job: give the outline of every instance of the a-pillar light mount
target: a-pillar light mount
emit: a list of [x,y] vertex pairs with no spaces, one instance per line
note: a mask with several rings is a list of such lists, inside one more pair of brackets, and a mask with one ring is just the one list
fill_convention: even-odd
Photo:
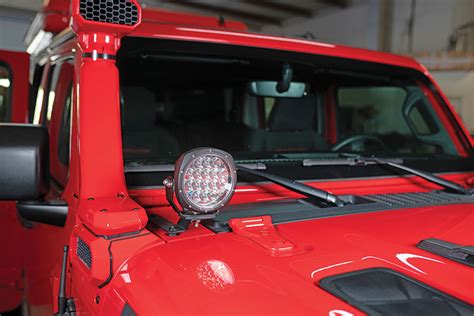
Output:
[[[236,167],[232,156],[228,153],[219,149],[209,148],[197,148],[182,154],[175,163],[174,177],[170,177],[164,180],[164,184],[166,189],[166,195],[169,202],[182,218],[187,220],[196,221],[214,218],[223,207],[229,202],[233,195],[235,188],[237,177]],[[174,196],[181,207],[180,209],[174,202]]]

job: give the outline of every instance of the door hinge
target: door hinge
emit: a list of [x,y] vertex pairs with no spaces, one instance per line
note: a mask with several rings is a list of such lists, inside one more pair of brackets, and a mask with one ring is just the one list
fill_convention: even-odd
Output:
[[241,218],[237,218],[229,220],[229,225],[235,234],[245,237],[255,242],[274,255],[280,255],[289,254],[293,252],[295,245],[280,235],[273,224],[270,216],[260,216],[262,217]]

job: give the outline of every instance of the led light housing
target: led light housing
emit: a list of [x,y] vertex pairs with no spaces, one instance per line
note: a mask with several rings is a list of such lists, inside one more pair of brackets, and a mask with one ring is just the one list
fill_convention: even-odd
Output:
[[175,165],[173,185],[174,192],[179,203],[182,206],[184,214],[211,214],[216,213],[229,202],[234,192],[237,177],[235,164],[231,155],[221,150],[212,148],[198,148],[185,153],[179,157]]

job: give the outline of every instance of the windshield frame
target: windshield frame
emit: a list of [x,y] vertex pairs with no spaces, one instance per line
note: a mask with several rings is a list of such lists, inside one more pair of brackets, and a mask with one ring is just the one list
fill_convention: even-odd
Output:
[[[160,39],[155,39],[128,37],[123,39],[122,47],[117,57],[118,65],[120,65],[120,60],[129,54],[143,51],[176,52],[188,53],[192,50],[193,54],[232,56],[236,54],[249,54],[253,56],[265,56],[265,58],[286,58],[299,61],[302,63],[312,60],[323,63],[340,71],[347,71],[348,67],[352,70],[369,72],[374,75],[384,76],[384,74],[389,73],[394,77],[401,76],[411,76],[417,80],[425,93],[428,97],[441,121],[448,126],[448,130],[450,138],[455,145],[459,153],[460,157],[444,157],[443,160],[450,159],[458,160],[464,158],[472,159],[474,155],[474,150],[470,143],[461,126],[457,122],[454,115],[448,105],[443,101],[441,92],[437,90],[435,84],[430,77],[415,69],[344,58],[270,49],[222,44]],[[451,168],[431,168],[430,172],[456,171]],[[139,163],[146,164],[150,162],[144,161]]]

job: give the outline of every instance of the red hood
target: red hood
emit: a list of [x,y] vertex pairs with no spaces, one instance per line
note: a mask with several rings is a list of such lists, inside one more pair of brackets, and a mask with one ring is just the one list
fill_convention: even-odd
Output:
[[474,204],[407,209],[312,220],[278,225],[277,230],[279,234],[296,245],[300,251],[288,256],[273,256],[257,243],[234,233],[226,233],[182,240],[154,246],[140,252],[124,263],[112,282],[112,288],[140,314],[167,315],[171,314],[188,315],[228,314],[253,315],[291,315],[357,315],[362,313],[319,287],[318,282],[322,277],[373,267],[383,267],[395,270],[467,302],[474,303],[474,275],[470,267],[417,248],[417,242],[427,238],[437,238],[463,245],[474,245]]

